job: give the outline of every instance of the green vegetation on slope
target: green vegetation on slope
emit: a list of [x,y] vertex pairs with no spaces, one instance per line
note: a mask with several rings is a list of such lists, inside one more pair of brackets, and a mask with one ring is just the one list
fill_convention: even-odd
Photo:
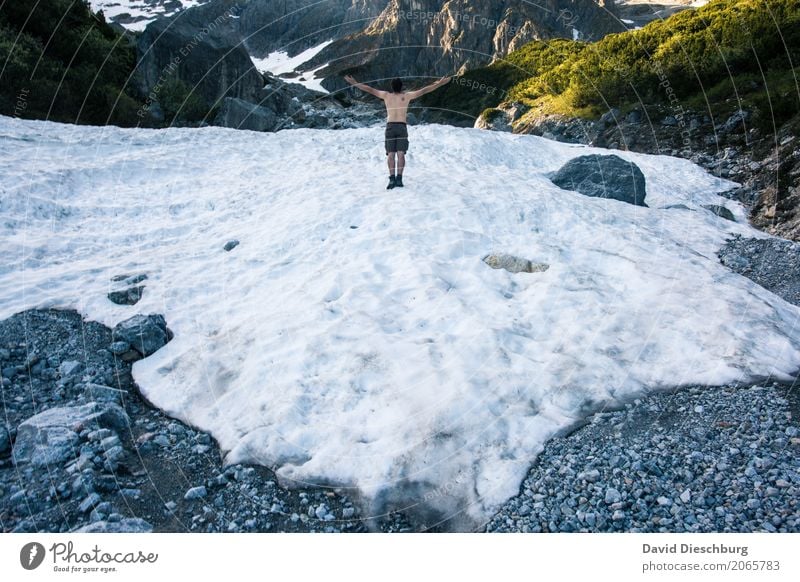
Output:
[[469,72],[442,91],[430,95],[425,104],[433,108],[444,108],[474,117],[486,108],[495,106],[504,101],[520,101],[541,113],[559,113],[570,116],[595,117],[611,107],[626,109],[637,105],[678,104],[698,110],[718,111],[721,101],[731,100],[730,108],[753,107],[764,124],[780,124],[800,110],[797,80],[800,62],[800,3],[795,0],[716,0],[699,9],[682,11],[663,21],[654,21],[642,29],[609,35],[594,43],[564,40],[531,42],[495,64]]
[[128,84],[136,62],[135,49],[128,40],[112,29],[100,15],[94,15],[84,0],[15,0],[0,3],[0,113],[13,116],[92,124],[136,125],[138,118],[136,113],[141,104]]

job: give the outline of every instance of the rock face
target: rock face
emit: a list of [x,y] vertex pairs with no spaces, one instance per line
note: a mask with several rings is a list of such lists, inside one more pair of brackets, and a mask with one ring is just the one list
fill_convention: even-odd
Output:
[[218,0],[208,4],[185,10],[170,18],[159,19],[148,25],[139,38],[137,44],[138,57],[137,76],[139,86],[143,93],[155,95],[157,101],[159,91],[165,82],[176,79],[183,82],[210,105],[225,97],[231,97],[255,101],[264,83],[261,74],[255,69],[238,30],[238,15],[241,9],[237,0]]
[[114,340],[127,342],[133,349],[145,358],[162,347],[173,337],[166,325],[164,317],[159,314],[150,315],[137,315],[118,324],[112,332]]
[[613,16],[613,4],[607,10],[590,0],[576,0],[568,2],[553,0],[543,3],[533,3],[521,0],[390,0],[382,12],[363,31],[334,41],[304,66],[305,71],[330,63],[319,75],[336,77],[323,81],[323,86],[333,89],[345,86],[338,77],[344,71],[355,71],[367,80],[397,77],[435,77],[487,64],[534,39],[583,37],[596,39],[612,32],[620,32],[626,28]]
[[361,30],[384,10],[390,0],[327,0],[323,2],[311,2],[307,0],[257,0],[246,3],[240,15],[239,29],[248,49],[255,57],[263,57],[274,51],[284,51],[292,56],[331,39],[341,38]]
[[318,4],[303,0],[258,0],[243,4],[235,0],[215,0],[151,22],[140,36],[137,45],[139,60],[137,82],[143,93],[155,96],[155,102],[164,83],[178,78],[213,107],[230,97],[264,106],[263,81],[250,56],[261,58],[278,49],[292,56],[327,41],[334,41],[296,70],[303,72],[324,67],[317,76],[328,77],[322,85],[331,90],[346,87],[341,77],[346,71],[364,75],[365,81],[398,76],[412,78],[438,76],[489,63],[531,40],[580,35],[587,40],[625,29],[614,16],[613,3],[603,9],[592,0],[549,0],[542,5],[521,0],[330,0]]
[[80,441],[78,433],[85,428],[93,429],[108,428],[121,432],[127,427],[128,418],[122,408],[112,403],[97,403],[93,402],[82,406],[51,408],[26,420],[18,426],[16,442],[12,451],[16,465],[29,464],[36,466],[47,466],[62,463],[67,460],[78,456],[77,446]]
[[564,189],[573,190],[590,197],[608,198],[640,206],[646,206],[645,201],[646,192],[644,175],[636,165],[615,155],[588,155],[575,158],[566,163],[551,179],[555,184]]

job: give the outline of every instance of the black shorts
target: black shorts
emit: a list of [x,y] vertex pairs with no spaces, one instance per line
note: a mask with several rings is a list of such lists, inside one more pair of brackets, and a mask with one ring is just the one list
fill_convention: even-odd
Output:
[[387,156],[389,153],[400,152],[406,152],[409,146],[408,133],[406,123],[400,122],[388,122],[385,131],[385,145]]

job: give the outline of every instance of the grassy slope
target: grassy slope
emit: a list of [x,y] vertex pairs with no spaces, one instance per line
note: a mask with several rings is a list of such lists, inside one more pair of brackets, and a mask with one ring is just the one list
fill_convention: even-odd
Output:
[[564,40],[531,42],[493,65],[471,71],[442,91],[430,95],[424,105],[436,109],[445,108],[473,118],[486,108],[511,100],[523,102],[534,110],[531,114],[558,113],[570,116],[593,118],[612,107],[624,110],[639,106],[679,104],[697,111],[707,110],[722,113],[721,109],[736,109],[740,105],[755,110],[764,125],[780,124],[800,110],[798,83],[800,59],[800,4],[795,0],[715,0],[702,8],[680,12],[665,20],[652,22],[642,29],[610,35],[594,43]]

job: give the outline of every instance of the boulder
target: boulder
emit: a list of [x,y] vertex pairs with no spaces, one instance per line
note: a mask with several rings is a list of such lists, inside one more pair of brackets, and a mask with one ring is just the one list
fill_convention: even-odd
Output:
[[278,117],[273,110],[240,99],[228,97],[224,99],[213,124],[218,126],[255,131],[275,131],[279,125]]
[[647,207],[645,203],[646,189],[645,178],[638,166],[615,155],[598,155],[594,154],[575,158],[569,161],[552,176],[551,180],[558,186],[564,189],[576,191],[587,196],[613,199],[639,206]]
[[78,456],[79,432],[84,429],[109,428],[119,432],[124,431],[130,422],[122,407],[112,403],[91,403],[81,406],[51,408],[28,419],[19,425],[13,449],[14,460],[17,465],[29,463],[34,466],[43,466],[62,463]]
[[113,342],[121,341],[127,342],[133,349],[144,357],[147,357],[168,343],[172,336],[166,325],[163,315],[157,314],[143,315],[139,314],[120,323],[112,330]]
[[710,211],[714,214],[726,220],[736,222],[734,214],[730,211],[727,207],[719,205],[703,205],[703,208]]
[[149,523],[140,518],[125,518],[115,522],[109,521],[97,521],[72,530],[73,533],[149,533],[153,531],[153,526]]

